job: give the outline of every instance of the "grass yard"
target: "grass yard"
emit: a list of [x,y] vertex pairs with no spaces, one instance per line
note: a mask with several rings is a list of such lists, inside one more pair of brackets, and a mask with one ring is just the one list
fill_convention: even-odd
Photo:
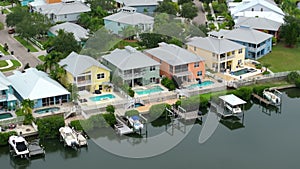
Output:
[[260,61],[262,64],[266,63],[272,65],[268,68],[272,71],[275,72],[280,72],[296,70],[300,70],[300,47],[294,48],[288,48],[283,45],[285,44],[279,43],[277,45],[273,47],[272,52],[268,54],[262,58],[257,61]]
[[10,54],[6,51],[4,49],[2,45],[0,45],[0,51],[6,55],[8,55]]
[[4,67],[8,65],[8,63],[4,60],[0,60],[0,67]]
[[0,6],[6,6],[11,5],[11,3],[7,1],[0,1]]
[[38,52],[38,51],[35,47],[31,45],[32,44],[28,42],[22,38],[18,36],[13,37],[22,44],[26,49],[30,49],[31,52]]
[[44,62],[45,60],[44,61],[45,57],[44,55],[41,55],[37,57],[39,58],[39,59]]
[[5,14],[9,14],[10,13],[7,9],[3,9],[3,13]]
[[142,48],[138,43],[139,42],[133,41],[122,40],[116,44],[113,48],[112,50],[117,49],[115,48],[124,49],[125,46],[130,46],[138,49],[138,50]]
[[15,60],[11,60],[11,61],[13,64],[13,66],[9,68],[5,69],[0,70],[3,72],[14,70],[21,66],[21,63],[19,61]]

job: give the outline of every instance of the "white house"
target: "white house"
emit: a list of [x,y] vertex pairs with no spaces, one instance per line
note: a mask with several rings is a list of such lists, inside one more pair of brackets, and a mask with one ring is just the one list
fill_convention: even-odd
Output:
[[65,22],[65,23],[58,24],[51,27],[50,28],[48,34],[50,36],[57,36],[59,30],[62,30],[69,33],[73,33],[75,39],[79,42],[81,42],[83,40],[88,39],[89,31],[84,28],[79,25],[78,25],[74,23],[69,22]]
[[64,22],[66,21],[73,22],[77,21],[80,14],[83,13],[91,11],[90,7],[80,1],[64,0],[60,3],[47,4],[33,7],[32,10],[40,13],[45,15],[51,20],[54,22]]

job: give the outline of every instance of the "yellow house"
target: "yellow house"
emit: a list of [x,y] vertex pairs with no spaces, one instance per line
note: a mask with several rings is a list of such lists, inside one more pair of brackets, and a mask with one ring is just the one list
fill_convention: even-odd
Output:
[[216,72],[223,72],[227,70],[232,71],[236,70],[238,68],[243,66],[244,65],[245,55],[245,46],[242,45],[223,38],[224,37],[209,37],[211,36],[203,38],[204,37],[197,37],[191,38],[187,44],[187,49],[192,52],[205,59],[205,61],[206,67]]
[[94,93],[104,90],[109,83],[110,79],[110,69],[100,63],[100,62],[89,56],[77,54],[76,52],[72,52],[64,59],[59,62],[59,65],[64,66],[65,69],[67,73],[66,74],[65,79],[61,80],[63,81],[64,85],[70,84],[76,84],[78,88],[79,92],[85,90]]

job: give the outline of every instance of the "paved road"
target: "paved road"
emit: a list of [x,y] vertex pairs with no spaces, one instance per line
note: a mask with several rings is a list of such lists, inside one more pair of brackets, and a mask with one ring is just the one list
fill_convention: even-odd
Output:
[[[29,63],[30,67],[34,67],[42,62],[35,56],[31,53],[27,52],[27,49],[26,49],[17,41],[12,37],[14,36],[7,33],[7,28],[4,28],[6,29],[0,31],[0,42],[3,46],[4,43],[7,43],[10,51],[14,51],[14,56],[21,61],[23,66],[28,63]],[[0,15],[0,22],[5,23],[5,20],[6,16],[1,14]],[[23,68],[22,66],[21,70]]]
[[200,25],[205,24],[206,20],[206,17],[202,4],[203,3],[198,0],[195,0],[193,1],[195,5],[198,9],[198,11],[197,16],[193,19],[193,23],[197,24],[195,25]]

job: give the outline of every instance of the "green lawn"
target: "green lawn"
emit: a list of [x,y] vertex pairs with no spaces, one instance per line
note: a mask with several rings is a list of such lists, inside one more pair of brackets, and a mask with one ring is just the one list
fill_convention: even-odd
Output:
[[0,67],[4,67],[8,65],[8,63],[4,60],[0,60]]
[[0,30],[3,30],[4,29],[4,25],[1,21],[0,23]]
[[0,1],[0,6],[6,6],[11,5],[11,3],[7,1]]
[[13,66],[9,68],[5,69],[0,70],[2,71],[2,72],[14,70],[22,65],[21,64],[19,61],[15,60],[11,60],[11,61],[13,64]]
[[45,57],[44,55],[41,55],[37,57],[39,58],[39,59],[44,62],[45,60],[44,61]]
[[28,42],[22,38],[18,36],[13,37],[22,44],[26,49],[30,49],[31,52],[37,52],[39,51]]
[[271,71],[276,72],[280,72],[296,70],[300,70],[300,60],[299,62],[300,56],[300,47],[294,48],[288,48],[284,46],[285,45],[280,43],[275,46],[273,46],[272,52],[262,58],[257,61],[260,61],[263,65],[263,63],[267,63],[271,65],[270,67],[269,67]]
[[6,55],[9,55],[9,53],[5,51],[2,45],[0,45],[0,51]]
[[6,9],[4,9],[3,12],[5,14],[9,14],[10,12]]

